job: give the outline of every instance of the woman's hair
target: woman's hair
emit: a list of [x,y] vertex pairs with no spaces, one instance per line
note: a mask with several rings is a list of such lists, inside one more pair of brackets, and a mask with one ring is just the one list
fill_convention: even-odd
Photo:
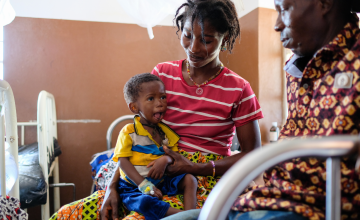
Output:
[[[236,38],[240,36],[240,27],[235,6],[231,0],[187,0],[187,2],[183,4],[177,9],[176,14],[174,20],[178,29],[177,33],[181,30],[183,32],[184,24],[189,17],[192,24],[197,19],[202,31],[202,36],[204,39],[204,22],[207,21],[212,26],[221,34],[227,34],[226,43],[231,54]],[[186,9],[183,13],[179,14],[182,8]]]
[[141,91],[141,86],[143,83],[155,81],[159,81],[162,83],[163,83],[161,79],[155,75],[154,75],[150,73],[143,73],[134,76],[129,79],[126,83],[123,90],[125,100],[127,104],[131,103],[136,102],[139,96],[139,92]]

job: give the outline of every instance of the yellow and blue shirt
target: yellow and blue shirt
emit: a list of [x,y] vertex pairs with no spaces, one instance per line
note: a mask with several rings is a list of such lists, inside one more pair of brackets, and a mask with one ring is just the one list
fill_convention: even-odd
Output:
[[[140,122],[140,117],[135,115],[134,119],[134,123],[125,125],[119,134],[114,153],[113,161],[118,162],[118,157],[128,157],[130,162],[134,165],[135,169],[139,172],[140,175],[146,178],[148,173],[151,168],[146,167],[149,163],[161,157],[164,153],[163,148],[153,139],[151,135],[143,126]],[[164,132],[168,141],[167,147],[174,151],[178,151],[177,143],[180,138],[175,132],[166,125],[161,122],[157,124]],[[121,178],[131,183],[132,182],[120,168]]]

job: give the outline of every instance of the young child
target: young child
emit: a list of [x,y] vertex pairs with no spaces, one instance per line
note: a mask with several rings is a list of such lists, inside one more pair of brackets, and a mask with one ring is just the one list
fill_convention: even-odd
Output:
[[189,174],[184,174],[174,177],[163,175],[168,164],[172,163],[172,158],[164,154],[162,146],[164,145],[174,151],[178,151],[177,144],[179,137],[176,133],[167,126],[161,122],[167,108],[167,103],[165,89],[163,82],[156,76],[149,73],[145,73],[134,76],[125,84],[124,91],[125,99],[130,110],[134,113],[140,115],[134,117],[134,123],[124,126],[119,135],[114,154],[113,159],[116,162],[120,161],[120,171],[121,177],[118,190],[121,199],[128,210],[139,212],[144,215],[146,220],[160,219],[166,216],[182,211],[171,207],[168,203],[161,200],[164,194],[171,196],[183,191],[184,197],[184,206],[185,210],[196,209],[196,201],[197,179],[193,176]]

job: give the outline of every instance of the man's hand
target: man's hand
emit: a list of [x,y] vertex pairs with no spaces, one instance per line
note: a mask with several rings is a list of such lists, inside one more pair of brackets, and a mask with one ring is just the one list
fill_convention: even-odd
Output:
[[152,167],[149,172],[147,176],[153,179],[161,179],[163,176],[166,168],[168,164],[172,163],[172,158],[168,156],[164,155],[158,159],[154,161],[153,161],[146,166],[149,167],[147,168]]
[[112,189],[108,188],[106,192],[105,196],[100,212],[101,216],[101,220],[108,220],[112,219],[115,220],[119,220],[118,207],[118,201],[120,201],[120,198],[116,190],[117,189]]

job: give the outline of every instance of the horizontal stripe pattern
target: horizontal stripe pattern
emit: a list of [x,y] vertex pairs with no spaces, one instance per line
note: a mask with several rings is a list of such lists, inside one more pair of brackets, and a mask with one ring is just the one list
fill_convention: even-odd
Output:
[[160,151],[160,149],[154,144],[152,145],[148,145],[144,146],[142,145],[138,145],[132,146],[132,151],[138,152],[141,153],[150,154],[159,156],[164,155],[164,151]]
[[205,113],[201,112],[194,111],[188,110],[186,110],[170,106],[169,106],[166,108],[170,109],[184,113],[195,114],[203,116],[206,116],[212,118],[216,118],[221,120],[225,120],[226,118],[218,116]]
[[194,152],[199,150],[208,153],[215,153],[228,156],[231,153],[229,149],[235,131],[235,127],[243,126],[251,121],[263,118],[260,106],[248,82],[238,75],[225,67],[223,71],[214,79],[210,81],[207,85],[201,86],[201,92],[197,86],[189,86],[183,78],[182,67],[183,60],[168,62],[159,64],[155,67],[152,73],[160,77],[165,85],[167,95],[168,109],[162,121],[175,131],[180,136],[179,147],[185,150]]
[[164,76],[171,79],[177,80],[181,80],[181,78],[180,77],[176,77],[169,75],[168,75],[164,73],[159,73],[159,76]]
[[185,97],[191,99],[205,101],[218,104],[230,107],[233,106],[233,103],[227,103],[203,97],[199,97],[186,94],[178,92],[170,91],[171,90],[166,90],[167,95],[168,94],[172,94],[173,95]]
[[237,118],[233,118],[234,121],[245,119],[249,117],[253,116],[259,113],[260,111],[261,113],[261,109],[260,109],[256,110],[256,111],[251,113]]

